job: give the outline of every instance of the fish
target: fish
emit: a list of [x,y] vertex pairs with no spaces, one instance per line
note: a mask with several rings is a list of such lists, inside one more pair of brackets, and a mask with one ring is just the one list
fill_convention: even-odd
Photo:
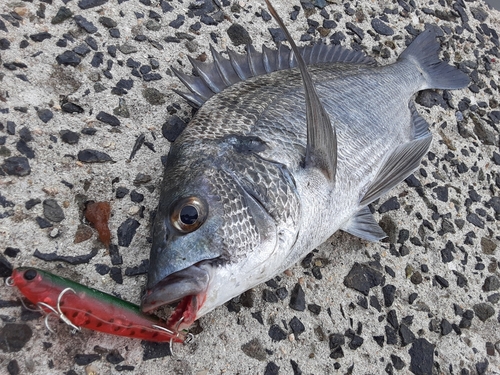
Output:
[[47,314],[46,322],[47,328],[51,330],[47,320],[49,316],[54,315],[77,331],[82,327],[104,333],[155,342],[183,343],[188,337],[182,332],[177,331],[176,327],[167,327],[163,321],[150,315],[143,314],[138,306],[129,302],[122,300],[114,296],[83,285],[43,270],[30,267],[20,267],[13,270],[12,274],[6,281],[7,286],[14,286],[31,302]]
[[421,32],[393,64],[379,66],[374,59],[359,51],[318,43],[298,48],[275,10],[266,0],[269,10],[284,32],[290,48],[280,43],[275,51],[265,47],[259,52],[250,44],[244,56],[227,49],[227,58],[210,46],[213,61],[205,64],[190,58],[196,76],[172,69],[189,91],[176,91],[198,110],[187,127],[171,145],[167,158],[156,216],[153,222],[147,288],[140,304],[143,312],[151,312],[164,305],[178,303],[168,320],[169,324],[185,328],[220,305],[291,267],[340,229],[367,241],[377,241],[387,236],[373,216],[368,206],[410,175],[430,148],[432,136],[427,122],[417,111],[413,98],[419,91],[429,89],[460,89],[468,86],[469,78],[465,73],[439,58],[440,45],[433,27]]

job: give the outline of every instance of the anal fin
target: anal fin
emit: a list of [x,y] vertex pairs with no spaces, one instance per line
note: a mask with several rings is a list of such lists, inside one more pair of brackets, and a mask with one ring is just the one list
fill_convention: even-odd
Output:
[[353,235],[365,240],[372,241],[378,241],[388,236],[386,234],[382,229],[375,220],[368,207],[366,206],[358,211],[341,229]]

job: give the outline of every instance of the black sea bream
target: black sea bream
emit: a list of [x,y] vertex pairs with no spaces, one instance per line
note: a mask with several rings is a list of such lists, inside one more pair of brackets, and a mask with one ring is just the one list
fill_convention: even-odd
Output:
[[195,320],[232,298],[287,269],[340,229],[367,240],[378,240],[386,236],[372,216],[367,206],[412,173],[428,150],[432,137],[426,122],[416,111],[412,98],[418,91],[426,89],[457,89],[467,86],[468,80],[466,74],[438,59],[439,45],[435,33],[430,29],[422,32],[392,65],[377,66],[374,60],[356,51],[350,51],[339,46],[318,44],[297,49],[288,35],[292,50],[282,45],[275,51],[265,48],[260,54],[250,45],[245,56],[229,52],[229,60],[212,50],[214,63],[206,64],[192,61],[197,77],[176,73],[191,92],[181,94],[199,110],[184,131],[171,146],[165,171],[158,210],[154,223],[148,286],[141,307],[146,312],[165,304],[181,301],[170,318],[171,325],[181,321],[180,328],[187,327]]

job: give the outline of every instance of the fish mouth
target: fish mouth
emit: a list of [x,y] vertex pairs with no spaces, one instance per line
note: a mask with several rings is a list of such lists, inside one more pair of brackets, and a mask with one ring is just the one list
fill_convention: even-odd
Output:
[[149,313],[162,306],[178,302],[174,311],[167,320],[167,326],[182,329],[192,324],[196,318],[196,315],[202,305],[205,301],[209,280],[209,273],[205,269],[200,267],[200,262],[187,268],[169,275],[159,282],[152,288],[147,290],[141,302],[141,308],[144,313]]

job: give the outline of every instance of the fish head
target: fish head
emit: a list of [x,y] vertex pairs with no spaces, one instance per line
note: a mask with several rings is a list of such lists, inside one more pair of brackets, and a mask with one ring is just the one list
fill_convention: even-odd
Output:
[[[202,156],[188,158],[184,151],[173,146],[169,154],[158,208],[153,225],[152,242],[147,289],[142,301],[142,311],[150,312],[163,305],[179,302],[168,323],[174,325],[182,319],[182,326],[188,326],[202,315],[253,286],[247,283],[259,279],[246,277],[262,266],[275,250],[277,242],[276,224],[268,213],[241,181],[244,177],[227,168],[220,150],[211,151],[208,146]],[[273,275],[264,275],[258,284]]]

